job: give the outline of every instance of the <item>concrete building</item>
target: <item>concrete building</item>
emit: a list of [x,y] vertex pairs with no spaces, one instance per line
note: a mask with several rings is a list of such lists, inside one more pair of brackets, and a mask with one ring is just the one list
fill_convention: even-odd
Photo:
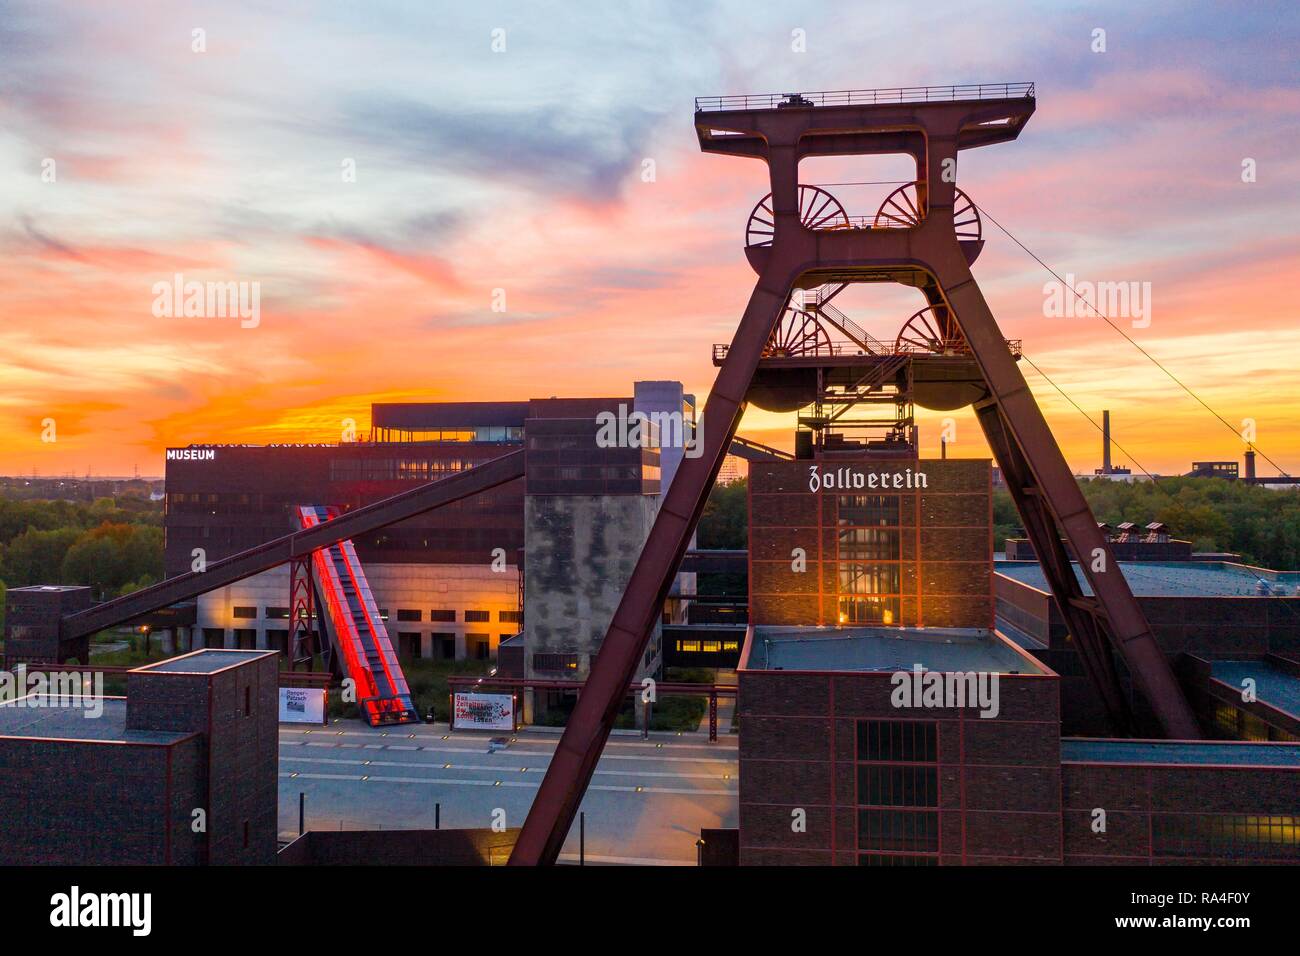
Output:
[[[526,425],[524,634],[523,677],[585,681],[653,522],[660,503],[660,451],[653,447],[602,447],[598,415],[608,408],[570,407],[566,411],[591,417],[534,419]],[[525,719],[530,721],[550,704],[559,704],[560,692],[525,695]],[[658,673],[661,662],[659,624],[637,675]]]

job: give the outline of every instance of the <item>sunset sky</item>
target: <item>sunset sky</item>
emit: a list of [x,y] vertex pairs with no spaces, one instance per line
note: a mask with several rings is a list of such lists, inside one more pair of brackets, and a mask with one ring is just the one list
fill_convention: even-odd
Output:
[[[755,281],[743,255],[744,220],[767,186],[762,164],[700,154],[691,121],[694,95],[1017,81],[1036,82],[1039,108],[1018,141],[963,154],[958,185],[1056,269],[1085,280],[1150,282],[1153,320],[1146,329],[1120,325],[1230,421],[1256,420],[1259,447],[1285,469],[1300,474],[1300,320],[1294,300],[1300,268],[1300,100],[1297,17],[1290,4],[1076,3],[355,3],[0,3],[0,474],[162,474],[164,447],[196,442],[334,441],[349,417],[365,432],[371,401],[504,400],[542,396],[630,394],[634,379],[679,379],[702,400],[712,384],[711,343],[729,341]],[[986,223],[987,248],[973,270],[1005,332],[1093,417],[1110,408],[1117,440],[1151,471],[1183,473],[1194,459],[1241,459],[1243,443],[1097,318],[1045,318],[1043,269]],[[179,273],[187,279],[260,283],[261,324],[243,329],[238,318],[156,317],[153,287]],[[1032,370],[1024,371],[1072,465],[1081,472],[1101,464],[1098,433]],[[913,290],[865,287],[840,301],[858,323],[885,340],[923,303]],[[900,179],[908,170],[896,159],[810,164],[805,182]],[[789,447],[791,419],[750,412],[742,433]],[[987,454],[968,409],[958,419],[957,455]],[[886,190],[841,193],[850,214],[871,214]],[[922,416],[922,454],[938,453],[937,415]],[[1242,160],[1255,160],[1256,182],[1242,182]],[[1106,52],[1092,52],[1096,28],[1105,29]],[[505,290],[506,311],[492,311],[494,289]],[[806,35],[806,52],[792,50],[792,30]],[[493,52],[493,30],[504,30],[505,51]],[[58,440],[41,441],[49,418]]]

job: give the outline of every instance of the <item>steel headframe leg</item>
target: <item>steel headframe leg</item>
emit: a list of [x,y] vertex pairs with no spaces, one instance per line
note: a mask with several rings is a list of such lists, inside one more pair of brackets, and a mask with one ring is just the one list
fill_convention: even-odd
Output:
[[510,865],[552,864],[557,859],[616,717],[619,705],[632,681],[665,598],[744,411],[744,400],[762,351],[790,296],[793,275],[780,284],[759,279],[706,403],[700,427],[699,455],[685,455],[663,502],[613,618],[512,852]]
[[[966,263],[948,257],[935,277],[986,381],[991,397],[978,414],[1000,466],[1007,469],[1009,487],[1019,486],[1016,501],[1059,606],[1069,625],[1083,660],[1113,719],[1124,728],[1131,723],[1113,666],[1099,635],[1105,635],[1122,660],[1166,737],[1174,739],[1200,739],[1200,728],[1168,661],[1146,621],[1077,482],[1069,468]],[[1091,599],[1082,594],[1059,538],[1064,535],[1093,591]]]

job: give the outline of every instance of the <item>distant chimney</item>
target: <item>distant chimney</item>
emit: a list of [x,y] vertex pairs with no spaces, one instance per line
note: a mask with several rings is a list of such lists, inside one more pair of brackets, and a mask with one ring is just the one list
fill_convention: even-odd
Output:
[[1255,463],[1256,461],[1256,454],[1253,449],[1249,449],[1244,453],[1245,465],[1245,479],[1252,482],[1256,477]]
[[1109,410],[1103,410],[1103,451],[1102,474],[1110,474],[1112,470],[1111,455],[1110,416]]

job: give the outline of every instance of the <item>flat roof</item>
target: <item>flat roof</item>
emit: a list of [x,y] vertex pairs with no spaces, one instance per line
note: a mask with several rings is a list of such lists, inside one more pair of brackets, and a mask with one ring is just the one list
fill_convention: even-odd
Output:
[[1063,762],[1084,762],[1126,764],[1182,764],[1212,766],[1247,766],[1256,765],[1300,768],[1300,744],[1223,741],[1144,741],[1113,739],[1061,738],[1061,758]]
[[1048,670],[1015,650],[1013,646],[989,630],[972,628],[824,627],[793,627],[755,626],[746,669],[757,670],[880,672],[911,671],[916,664],[933,671],[1045,674]]
[[[0,703],[0,737],[44,738],[114,742],[167,744],[192,736],[190,732],[126,730],[127,702],[125,698],[116,697],[97,700],[87,699],[74,706],[75,699],[34,695]],[[96,717],[93,708],[103,706],[102,713]]]
[[190,653],[134,668],[132,672],[156,672],[198,674],[210,674],[256,659],[277,654],[277,651],[264,650],[202,649]]
[[371,407],[373,427],[411,430],[462,429],[476,427],[522,426],[528,415],[529,402],[525,401],[506,401],[502,402],[465,402],[373,403]]
[[[1188,596],[1295,597],[1300,581],[1300,572],[1280,572],[1224,562],[1117,562],[1134,594],[1138,596]],[[1045,592],[1050,590],[1038,562],[995,562],[994,572]],[[1271,586],[1282,585],[1288,590],[1286,594],[1259,595],[1257,585],[1262,578]],[[1085,595],[1093,593],[1077,562],[1072,564]]]
[[1266,661],[1254,660],[1215,660],[1209,662],[1212,678],[1229,685],[1235,690],[1240,691],[1244,680],[1250,678],[1254,680],[1256,696],[1260,702],[1274,707],[1300,719],[1300,676],[1288,672]]

